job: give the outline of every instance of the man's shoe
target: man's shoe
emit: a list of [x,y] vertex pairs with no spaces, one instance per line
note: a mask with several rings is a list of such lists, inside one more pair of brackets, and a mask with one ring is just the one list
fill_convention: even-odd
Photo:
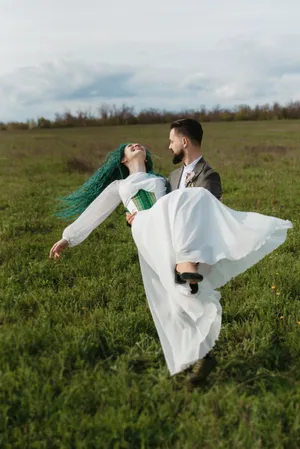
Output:
[[194,386],[200,383],[207,378],[210,373],[214,370],[217,365],[217,361],[215,357],[210,355],[208,355],[202,359],[197,361],[192,367],[190,372],[187,377],[187,380],[190,385]]

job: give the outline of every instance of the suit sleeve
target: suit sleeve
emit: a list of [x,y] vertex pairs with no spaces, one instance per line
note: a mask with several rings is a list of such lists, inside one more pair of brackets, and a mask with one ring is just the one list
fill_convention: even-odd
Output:
[[172,191],[173,189],[171,180],[172,178],[172,173],[169,174],[171,175],[169,175],[167,180],[168,182],[169,190]]
[[222,190],[221,181],[220,177],[218,173],[214,171],[208,171],[203,181],[202,186],[203,187],[210,191],[216,198],[220,200],[222,196]]

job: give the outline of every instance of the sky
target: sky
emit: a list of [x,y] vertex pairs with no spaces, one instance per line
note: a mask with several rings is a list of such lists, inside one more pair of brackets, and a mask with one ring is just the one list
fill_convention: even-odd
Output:
[[278,102],[282,104],[300,99],[300,29],[299,25],[300,9],[300,0],[215,0],[209,1],[197,0],[152,0],[148,2],[140,0],[84,0],[52,0],[48,3],[35,0],[0,0],[0,121],[25,120],[42,116],[52,119],[56,112],[87,110],[95,112],[100,105],[130,105],[137,111],[144,108],[175,110],[220,107],[233,107],[240,104],[252,105]]

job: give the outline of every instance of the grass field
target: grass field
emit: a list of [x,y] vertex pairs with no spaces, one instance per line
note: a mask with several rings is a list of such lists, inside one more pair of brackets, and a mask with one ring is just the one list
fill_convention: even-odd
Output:
[[294,227],[288,234],[286,243],[251,269],[222,288],[223,327],[216,349],[219,365],[202,387],[189,391],[184,381],[169,376],[143,290],[136,249],[120,208],[80,245],[67,250],[59,261],[48,260],[50,247],[60,238],[66,223],[53,218],[51,212],[56,196],[71,192],[85,180],[107,152],[125,141],[140,141],[155,153],[155,169],[166,175],[174,168],[168,148],[168,126],[142,126],[0,133],[0,436],[0,447],[4,449],[76,448],[235,449],[278,448],[295,449],[300,447],[300,195],[300,121],[274,122],[204,124],[203,156],[221,174],[225,205],[241,210],[250,210],[291,220]]

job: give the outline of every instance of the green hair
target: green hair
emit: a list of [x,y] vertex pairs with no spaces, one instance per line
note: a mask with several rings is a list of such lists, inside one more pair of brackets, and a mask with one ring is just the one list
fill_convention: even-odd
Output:
[[[122,143],[119,148],[109,153],[100,167],[84,184],[68,196],[63,197],[59,197],[60,207],[55,211],[54,215],[60,218],[65,219],[71,218],[80,214],[87,208],[106,187],[114,181],[124,179],[129,176],[129,169],[121,162],[124,156],[125,149],[128,143]],[[170,186],[168,180],[160,174],[153,173],[153,164],[150,151],[146,149],[146,160],[145,164],[147,173],[153,174],[160,177],[163,177],[166,181],[167,192],[170,192]]]

